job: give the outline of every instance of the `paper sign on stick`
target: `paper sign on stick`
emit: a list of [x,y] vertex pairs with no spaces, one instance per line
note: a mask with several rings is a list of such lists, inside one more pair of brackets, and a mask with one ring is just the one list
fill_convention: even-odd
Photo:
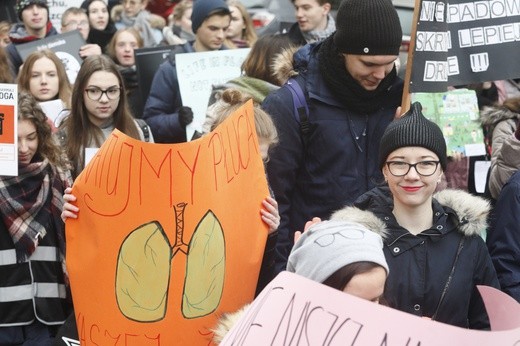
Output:
[[[239,345],[257,346],[270,345],[361,345],[365,346],[398,345],[418,346],[435,345],[477,345],[482,346],[511,345],[520,345],[520,321],[513,315],[518,313],[518,302],[508,302],[509,308],[502,310],[503,319],[512,319],[516,324],[510,324],[511,329],[502,331],[478,331],[461,328],[425,319],[349,295],[343,292],[326,286],[289,272],[282,272],[267,286],[228,333],[220,346]],[[499,302],[497,297],[504,294],[495,290],[492,301]],[[490,294],[485,290],[480,290],[483,295]]]
[[234,310],[253,299],[267,234],[267,227],[261,220],[259,212],[262,201],[268,194],[264,170],[257,143],[252,102],[248,102],[214,131],[200,139],[188,143],[174,144],[152,144],[132,139],[115,130],[77,179],[73,187],[80,211],[78,219],[69,219],[66,224],[67,260],[81,345],[112,345],[118,340],[128,345],[208,345],[217,316],[223,311]]
[[191,139],[195,131],[202,132],[202,125],[206,116],[206,112],[213,85],[219,85],[240,76],[242,63],[251,49],[243,48],[241,49],[234,49],[192,53],[184,53],[175,55],[176,68],[183,105],[191,107],[194,114],[194,119],[192,123],[187,126],[187,139]]

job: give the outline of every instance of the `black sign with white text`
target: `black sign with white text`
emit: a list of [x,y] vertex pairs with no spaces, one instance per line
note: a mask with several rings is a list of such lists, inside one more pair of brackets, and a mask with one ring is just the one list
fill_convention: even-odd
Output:
[[493,0],[475,1],[451,0],[450,2],[442,1],[421,1],[420,12],[417,25],[414,56],[410,87],[410,92],[445,92],[448,86],[455,86],[488,81],[515,78],[520,77],[520,65],[517,60],[520,55],[520,0]]

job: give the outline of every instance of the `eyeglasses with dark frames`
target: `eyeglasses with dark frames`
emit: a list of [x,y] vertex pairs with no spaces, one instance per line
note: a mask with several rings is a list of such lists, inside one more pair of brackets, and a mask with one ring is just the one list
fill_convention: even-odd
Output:
[[121,89],[120,87],[111,87],[107,89],[104,90],[100,88],[96,87],[90,87],[85,89],[85,91],[89,99],[93,101],[98,101],[102,98],[103,94],[105,94],[109,100],[114,100],[120,97]]
[[428,160],[430,161],[422,161],[412,164],[406,162],[400,161],[387,161],[386,164],[390,172],[393,176],[400,177],[407,175],[412,167],[414,168],[419,175],[424,176],[430,176],[434,174],[437,170],[440,161]]

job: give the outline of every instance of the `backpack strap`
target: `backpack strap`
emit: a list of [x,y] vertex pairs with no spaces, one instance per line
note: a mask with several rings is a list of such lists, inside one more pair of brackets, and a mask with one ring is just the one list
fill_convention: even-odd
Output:
[[309,118],[309,111],[306,98],[302,89],[300,85],[295,78],[290,78],[286,84],[290,91],[292,95],[294,107],[293,115],[300,126],[300,131],[302,138],[302,140],[305,147],[308,142],[309,131],[310,127]]
[[139,118],[135,118],[135,120],[141,129],[143,133],[145,142],[149,142],[150,140],[150,130],[148,125],[144,120]]

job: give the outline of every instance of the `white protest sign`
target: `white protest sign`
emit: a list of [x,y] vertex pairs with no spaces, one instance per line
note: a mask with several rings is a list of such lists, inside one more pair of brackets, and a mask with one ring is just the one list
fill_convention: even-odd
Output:
[[49,17],[55,29],[59,32],[61,32],[61,20],[63,12],[70,7],[80,7],[84,0],[47,0],[49,11]]
[[194,114],[194,121],[186,128],[188,141],[191,139],[195,131],[202,132],[202,125],[206,116],[206,112],[213,85],[218,85],[240,76],[242,63],[251,49],[247,48],[245,49],[232,49],[207,52],[187,53],[177,54],[175,57],[177,73],[182,101],[183,105],[191,108]]
[[64,109],[64,105],[60,98],[56,100],[53,100],[41,102],[39,103],[43,111],[47,117],[51,120],[53,124],[56,124],[56,120],[60,114],[61,114]]
[[18,176],[18,144],[17,127],[18,123],[17,119],[18,109],[18,89],[16,84],[0,84],[0,176]]
[[[456,327],[422,318],[361,299],[286,271],[278,275],[261,293],[227,334],[220,346],[239,345],[373,345],[406,345],[410,346],[441,345],[520,345],[520,305],[503,293],[491,288],[479,289],[485,301],[503,308],[494,308],[490,314],[491,326],[501,331],[479,331]],[[500,321],[492,321],[495,316],[500,316]]]

